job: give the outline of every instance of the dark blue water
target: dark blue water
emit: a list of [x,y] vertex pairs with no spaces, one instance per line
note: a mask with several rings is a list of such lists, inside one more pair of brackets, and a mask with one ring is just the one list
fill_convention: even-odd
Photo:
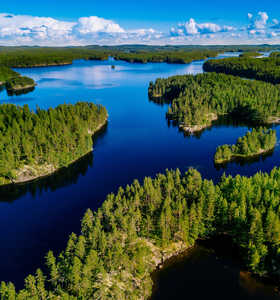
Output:
[[[87,208],[95,209],[100,206],[108,193],[115,192],[120,185],[124,186],[137,178],[141,181],[144,176],[152,176],[169,168],[179,168],[184,171],[191,166],[197,168],[204,177],[216,180],[225,172],[233,175],[238,174],[251,175],[260,170],[268,171],[279,164],[280,153],[278,146],[272,155],[247,164],[231,163],[224,169],[217,170],[213,163],[213,157],[217,146],[226,143],[234,143],[238,137],[245,134],[249,127],[218,124],[206,130],[198,137],[187,137],[175,127],[169,126],[165,118],[166,106],[162,106],[149,101],[147,95],[147,89],[150,81],[160,77],[166,77],[171,75],[202,72],[202,61],[186,65],[174,65],[161,63],[151,64],[132,64],[114,61],[115,70],[111,69],[111,61],[98,62],[92,61],[76,61],[72,66],[25,69],[17,69],[22,74],[34,78],[38,84],[34,92],[20,96],[8,97],[4,91],[0,95],[1,101],[22,105],[26,103],[35,110],[37,105],[41,108],[54,107],[61,103],[74,103],[78,101],[91,101],[105,105],[109,113],[108,127],[96,138],[94,152],[64,171],[40,181],[0,192],[0,257],[0,280],[13,281],[18,287],[22,286],[24,277],[43,265],[45,253],[51,248],[57,252],[64,248],[69,234],[73,231],[79,232],[81,218]],[[279,137],[279,127],[277,131]]]

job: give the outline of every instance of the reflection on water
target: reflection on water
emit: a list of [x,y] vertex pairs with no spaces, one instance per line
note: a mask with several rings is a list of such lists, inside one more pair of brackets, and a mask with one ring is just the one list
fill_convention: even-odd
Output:
[[7,185],[9,186],[0,187],[0,201],[9,202],[15,201],[20,197],[28,193],[34,198],[39,197],[42,192],[47,192],[48,190],[53,192],[58,189],[69,185],[76,184],[79,177],[86,174],[87,170],[93,163],[93,153],[91,152],[66,168],[61,169],[53,174],[49,176],[32,181],[32,182],[14,185],[15,184]]
[[35,87],[29,87],[31,88],[27,88],[19,90],[7,90],[7,92],[8,96],[12,96],[16,95],[17,96],[30,93],[31,92],[35,90]]
[[[93,167],[93,152],[89,153],[67,167],[59,170],[53,174],[33,181],[28,183],[16,184],[12,184],[5,186],[0,187],[0,202],[12,202],[16,200],[20,197],[28,193],[34,198],[37,196],[38,197],[44,192],[50,191],[53,192],[60,188],[75,184],[76,184],[80,176],[84,176],[87,172],[89,167]],[[107,123],[93,137],[94,143],[105,135],[107,130]]]
[[248,273],[243,271],[243,267],[238,254],[238,249],[232,244],[231,240],[225,237],[218,237],[210,240],[202,241],[198,241],[195,247],[187,251],[178,257],[169,259],[160,271],[156,271],[153,275],[153,279],[155,284],[152,300],[193,299],[201,300],[208,299],[222,300],[226,299],[233,300],[248,300],[252,299],[263,300],[279,300],[280,296],[277,291],[276,286],[270,283],[264,283],[254,278]]
[[216,164],[214,163],[216,169],[218,170],[227,169],[227,166],[230,164],[234,163],[242,167],[245,166],[251,165],[260,162],[265,162],[265,160],[273,156],[274,150],[270,150],[272,151],[269,151],[260,155],[257,155],[245,158],[239,157],[235,157],[231,160],[230,161],[218,164]]

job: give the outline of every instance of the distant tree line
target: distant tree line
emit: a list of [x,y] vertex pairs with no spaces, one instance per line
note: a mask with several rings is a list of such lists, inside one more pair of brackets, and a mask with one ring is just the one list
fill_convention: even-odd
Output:
[[271,83],[276,84],[280,84],[280,58],[273,54],[272,57],[266,58],[262,58],[240,57],[236,57],[217,60],[209,60],[204,63],[203,67],[204,71],[209,72],[213,72],[222,73],[260,80]]
[[93,145],[92,136],[99,126],[105,123],[107,118],[107,110],[102,106],[84,102],[79,102],[74,105],[66,104],[60,105],[54,109],[42,110],[38,107],[36,112],[30,111],[27,104],[22,107],[11,104],[4,104],[0,105],[0,184],[5,184],[17,179],[18,172],[26,165],[36,168],[43,165],[50,165],[54,170],[68,165],[90,151]]
[[267,129],[261,127],[257,129],[252,129],[252,131],[248,131],[244,137],[239,137],[235,145],[224,145],[217,147],[214,160],[215,160],[215,163],[221,163],[230,160],[235,157],[246,157],[263,153],[273,149],[275,146],[277,141],[276,132],[275,130]]
[[167,117],[179,124],[188,125],[198,125],[211,123],[210,114],[223,115],[227,114],[235,118],[241,119],[247,122],[259,124],[267,123],[280,116],[280,91],[279,86],[274,85],[260,81],[244,80],[240,78],[223,74],[211,73],[205,73],[196,75],[187,75],[173,76],[166,79],[157,79],[154,83],[151,82],[149,88],[149,98],[154,101],[163,101],[171,104],[168,109]]
[[108,59],[108,53],[102,51],[98,51],[85,48],[62,48],[26,47],[18,47],[14,48],[12,47],[8,48],[4,47],[5,48],[0,48],[0,65],[10,67],[26,67],[47,66],[65,64],[72,64],[73,60],[78,59],[85,59],[104,60]]
[[132,184],[118,190],[117,194],[110,194],[96,213],[88,210],[82,220],[80,235],[71,234],[65,250],[56,256],[50,251],[46,256],[47,270],[43,273],[39,268],[34,275],[27,276],[24,289],[17,291],[12,283],[2,283],[0,289],[1,300],[76,299],[114,299],[118,300],[129,299],[148,299],[152,290],[152,282],[150,274],[155,267],[156,259],[160,262],[164,253],[169,250],[174,251],[175,245],[181,245],[182,249],[192,246],[198,238],[207,238],[222,234],[230,236],[239,247],[241,256],[250,271],[260,275],[266,275],[277,271],[280,263],[280,169],[274,168],[270,174],[258,173],[252,177],[222,177],[220,182],[216,185],[210,180],[203,180],[197,170],[191,169],[182,176],[179,170],[159,174],[155,179],[146,178],[141,186],[136,179]]
[[130,53],[122,52],[118,52],[113,55],[116,60],[123,60],[132,63],[137,63],[160,62],[173,63],[182,64],[186,64],[190,63],[195,60],[202,60],[211,57],[216,57],[219,51],[207,50],[194,50],[192,51],[173,51],[167,52],[163,51],[149,52],[141,51],[143,52],[128,52]]
[[254,52],[248,51],[250,52],[243,52],[238,56],[241,58],[255,58],[260,56],[263,55],[258,52],[256,52],[252,51]]

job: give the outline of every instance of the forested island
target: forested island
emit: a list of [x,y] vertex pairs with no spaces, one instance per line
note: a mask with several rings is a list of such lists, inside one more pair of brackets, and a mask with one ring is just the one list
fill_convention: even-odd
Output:
[[213,72],[229,74],[243,77],[247,78],[260,80],[271,83],[276,84],[280,84],[280,57],[274,54],[268,58],[264,58],[240,57],[234,57],[230,58],[209,60],[204,63],[203,67],[204,71],[209,72]]
[[36,112],[30,111],[27,104],[22,107],[11,104],[0,104],[0,185],[27,181],[50,174],[59,169],[67,166],[92,150],[92,135],[107,122],[107,110],[102,106],[84,102],[79,102],[74,105],[66,104],[60,105],[54,109],[42,110],[38,107]]
[[257,129],[252,129],[252,131],[248,131],[244,137],[239,137],[235,145],[223,145],[218,147],[215,154],[214,160],[216,164],[224,163],[231,160],[235,158],[244,158],[252,156],[260,155],[266,152],[270,151],[275,148],[277,140],[276,134],[276,130],[266,129],[261,127]]
[[187,75],[173,76],[166,79],[158,79],[150,84],[148,92],[150,99],[157,102],[166,102],[171,104],[168,109],[167,118],[173,121],[186,132],[192,133],[199,131],[211,125],[213,120],[216,120],[219,116],[226,115],[249,123],[260,124],[278,122],[280,115],[280,90],[278,86],[260,81],[244,80],[238,77],[223,74],[211,73],[206,73],[195,75]]
[[4,66],[0,66],[0,86],[1,86],[5,87],[10,94],[24,92],[22,91],[29,90],[34,89],[34,88],[36,84],[34,80],[30,78],[25,76],[21,76],[18,72],[16,72],[9,68]]
[[250,271],[261,276],[275,276],[279,279],[279,267],[280,221],[279,217],[280,203],[280,169],[274,168],[270,174],[258,173],[251,177],[235,176],[223,176],[216,186],[211,180],[204,180],[198,171],[191,169],[181,175],[179,170],[158,174],[155,179],[145,178],[142,186],[136,179],[132,184],[118,190],[117,194],[110,194],[100,208],[95,212],[88,210],[81,221],[81,235],[71,234],[65,250],[56,257],[51,250],[46,257],[47,270],[43,273],[40,269],[25,279],[25,288],[17,292],[13,284],[2,282],[0,290],[2,300],[52,299],[148,299],[152,290],[151,272],[163,263],[167,258],[175,255],[194,245],[197,239],[205,239],[220,235],[228,235],[238,247],[245,264]]

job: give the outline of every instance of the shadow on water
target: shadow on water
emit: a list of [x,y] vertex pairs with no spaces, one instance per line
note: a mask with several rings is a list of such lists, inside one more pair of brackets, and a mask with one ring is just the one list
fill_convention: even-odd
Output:
[[[45,191],[54,191],[62,187],[68,186],[77,183],[80,176],[84,176],[87,172],[89,168],[93,166],[93,152],[90,152],[81,158],[65,168],[60,169],[54,173],[48,176],[37,179],[30,182],[18,184],[12,184],[5,186],[0,187],[0,202],[12,202],[18,199],[22,196],[28,193],[34,198],[40,194]],[[93,146],[95,146],[97,142],[105,136],[107,131],[107,123],[93,136]]]
[[242,167],[246,165],[250,165],[254,164],[258,162],[263,162],[267,159],[273,156],[274,152],[274,148],[273,150],[267,152],[260,155],[255,155],[247,158],[237,157],[234,158],[227,162],[226,162],[219,164],[214,163],[215,169],[218,171],[223,169],[227,169],[228,165],[233,163],[237,165]]
[[265,300],[280,299],[280,295],[277,291],[275,286],[269,282],[263,282],[256,279],[247,272],[240,258],[238,249],[232,242],[231,238],[224,236],[220,236],[207,240],[201,240],[197,242],[195,246],[184,253],[167,261],[160,270],[154,272],[152,276],[154,283],[154,291],[151,300],[193,299],[209,299],[222,300],[226,299],[235,300],[237,299],[242,300],[252,299]]
[[168,127],[177,127],[179,132],[183,134],[185,138],[192,137],[199,139],[201,138],[204,132],[209,131],[215,130],[216,128],[223,127],[233,128],[244,127],[248,127],[248,129],[251,129],[256,128],[261,126],[265,126],[267,128],[272,128],[273,126],[269,124],[263,125],[261,125],[249,122],[242,121],[228,115],[226,116],[221,116],[216,120],[212,121],[211,125],[199,131],[192,133],[187,132],[180,128],[179,127],[178,123],[176,120],[172,120],[166,116],[166,120],[168,125]]
[[15,96],[13,95],[17,96],[27,94],[34,91],[35,89],[35,87],[29,87],[31,88],[27,88],[19,90],[7,90],[8,97],[9,96]]
[[[168,127],[177,127],[179,132],[181,132],[186,138],[190,137],[194,137],[200,139],[205,131],[210,131],[221,126],[226,127],[237,128],[241,126],[249,127],[248,129],[256,128],[261,126],[265,126],[266,128],[270,128],[274,127],[270,124],[261,124],[254,122],[249,122],[250,118],[246,115],[244,116],[238,111],[227,115],[221,116],[216,120],[212,121],[210,126],[206,127],[199,131],[192,133],[187,132],[180,128],[177,120],[173,120],[165,114],[166,119]],[[164,98],[160,98],[152,99],[149,98],[149,102],[162,107],[166,107],[166,112],[171,102],[171,101]]]

